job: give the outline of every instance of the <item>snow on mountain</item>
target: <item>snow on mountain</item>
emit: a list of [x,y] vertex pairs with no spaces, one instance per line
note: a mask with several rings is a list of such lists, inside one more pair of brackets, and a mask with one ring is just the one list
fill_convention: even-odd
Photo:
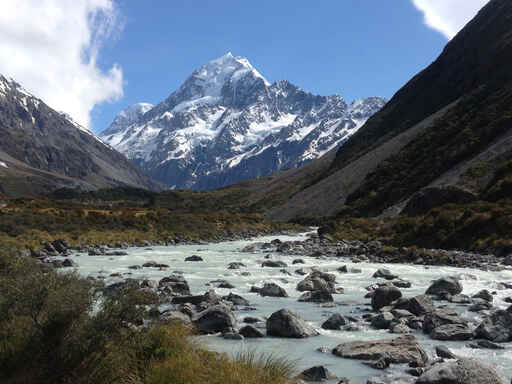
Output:
[[302,165],[340,146],[363,125],[365,121],[385,104],[385,100],[377,97],[359,99],[348,105],[339,95],[327,96],[315,96],[286,81],[279,81],[271,84],[254,68],[246,58],[236,57],[229,53],[195,70],[178,90],[156,106],[140,103],[121,111],[112,124],[100,135],[103,140],[121,152],[156,179],[173,188],[211,189],[228,185],[249,178],[260,177],[278,170]]

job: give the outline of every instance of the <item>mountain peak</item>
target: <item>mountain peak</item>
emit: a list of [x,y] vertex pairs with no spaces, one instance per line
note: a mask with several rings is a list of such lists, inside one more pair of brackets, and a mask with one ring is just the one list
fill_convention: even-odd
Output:
[[190,78],[193,84],[202,90],[200,97],[208,96],[213,97],[219,97],[223,86],[229,81],[235,83],[247,76],[253,79],[262,79],[266,86],[271,85],[251,64],[248,59],[240,56],[233,56],[230,51],[227,54],[211,61],[197,69]]

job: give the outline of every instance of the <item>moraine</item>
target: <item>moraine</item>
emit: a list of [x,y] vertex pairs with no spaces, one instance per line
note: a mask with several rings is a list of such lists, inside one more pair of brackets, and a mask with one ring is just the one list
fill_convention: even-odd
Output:
[[[385,371],[378,371],[364,365],[358,360],[343,359],[328,353],[317,352],[317,348],[324,347],[331,349],[342,343],[358,340],[373,340],[399,337],[386,330],[375,330],[367,322],[359,321],[356,325],[361,329],[354,331],[330,331],[321,329],[320,325],[334,312],[360,319],[362,315],[371,313],[370,299],[363,299],[368,292],[364,287],[386,280],[374,278],[373,274],[379,269],[386,268],[403,279],[412,282],[411,288],[399,288],[405,297],[421,296],[434,280],[444,276],[458,276],[463,287],[463,293],[470,296],[484,289],[495,292],[493,305],[506,310],[510,305],[502,300],[512,296],[512,289],[500,289],[497,282],[512,282],[512,270],[493,272],[464,268],[442,267],[395,264],[352,263],[349,258],[334,258],[285,255],[274,252],[240,252],[243,248],[255,242],[269,242],[277,237],[282,241],[305,240],[309,234],[269,236],[249,240],[200,245],[157,246],[149,248],[128,248],[126,256],[90,256],[79,253],[71,256],[80,274],[94,277],[103,276],[108,284],[120,281],[120,277],[109,277],[116,272],[126,277],[158,281],[178,270],[188,282],[192,294],[201,294],[213,288],[219,296],[226,296],[231,292],[247,299],[254,310],[238,310],[234,312],[239,328],[245,325],[241,320],[247,316],[265,318],[284,307],[298,314],[319,332],[320,336],[303,339],[292,339],[268,337],[241,341],[224,339],[214,335],[198,337],[205,347],[218,351],[233,353],[246,349],[269,352],[297,360],[300,371],[315,365],[323,365],[339,377],[347,377],[363,383],[372,378],[404,377],[410,382],[414,382],[414,378],[405,374],[406,365],[393,365]],[[432,359],[435,355],[435,345],[447,345],[457,356],[479,358],[491,364],[508,377],[512,376],[512,343],[501,343],[505,350],[473,349],[467,347],[468,341],[449,342],[432,340],[420,331],[412,331]],[[306,277],[295,273],[295,269],[313,267],[336,274],[336,287],[344,287],[344,294],[334,294],[334,306],[297,301],[302,292],[296,291],[296,285]],[[266,282],[275,283],[285,289],[289,297],[263,297],[256,293],[249,293],[251,286],[261,286]],[[433,301],[436,307],[447,305],[469,321],[479,325],[484,313],[468,311],[468,307],[441,301]],[[281,268],[261,267],[268,255],[270,260],[281,261],[287,264],[286,270],[292,275],[285,274]],[[132,265],[141,265],[150,261],[170,265],[166,271],[155,268],[129,269]],[[216,287],[208,282],[222,278],[236,287],[231,289]],[[362,270],[360,273],[341,273],[336,269],[344,265]],[[239,269],[228,269],[228,264],[241,261],[246,266]],[[204,261],[191,262],[184,259],[192,255],[199,255]],[[292,264],[299,257],[304,260],[305,264]]]

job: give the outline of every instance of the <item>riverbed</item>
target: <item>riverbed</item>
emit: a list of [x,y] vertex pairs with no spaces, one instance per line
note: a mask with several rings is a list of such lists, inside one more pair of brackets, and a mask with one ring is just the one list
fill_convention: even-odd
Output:
[[[459,276],[464,289],[463,293],[470,296],[483,289],[495,292],[494,307],[508,308],[508,304],[502,299],[512,296],[512,290],[499,289],[498,282],[512,282],[512,270],[493,272],[472,269],[460,269],[448,267],[389,264],[353,263],[347,258],[300,257],[306,264],[291,264],[299,256],[258,252],[252,253],[240,252],[244,247],[255,242],[268,242],[277,238],[282,241],[303,240],[307,238],[308,232],[294,235],[268,236],[248,240],[199,245],[156,246],[149,248],[128,248],[126,256],[90,256],[78,253],[71,256],[80,275],[104,278],[106,284],[117,282],[125,277],[158,280],[173,273],[179,273],[188,281],[192,294],[200,294],[215,287],[208,282],[222,278],[235,286],[231,289],[215,288],[217,295],[224,296],[232,292],[246,298],[253,308],[234,312],[240,326],[245,316],[266,318],[279,309],[286,308],[298,314],[317,329],[322,335],[305,339],[290,339],[266,337],[260,339],[226,340],[216,335],[203,336],[198,339],[205,348],[233,354],[246,349],[283,356],[296,362],[298,371],[317,365],[324,365],[335,375],[352,379],[364,384],[370,378],[405,376],[403,366],[392,366],[384,371],[378,371],[363,365],[360,361],[343,359],[330,354],[318,352],[316,348],[325,347],[331,349],[340,343],[356,340],[367,340],[398,337],[385,330],[375,330],[364,322],[358,322],[359,331],[330,331],[321,329],[320,324],[335,312],[359,318],[370,311],[369,300],[364,298],[367,286],[380,280],[371,277],[378,268],[387,268],[401,278],[412,282],[411,288],[401,288],[404,297],[408,297],[423,294],[433,280],[443,276]],[[336,294],[332,305],[298,302],[300,294],[295,287],[305,277],[293,272],[299,268],[315,267],[336,274],[337,287],[344,287],[344,294]],[[414,331],[414,335],[418,338],[431,357],[435,356],[434,347],[441,344],[446,345],[458,356],[473,357],[484,360],[494,366],[508,378],[512,377],[512,343],[504,344],[506,350],[485,350],[468,348],[466,342],[442,342],[430,339],[419,331]],[[263,297],[249,291],[252,286],[261,286],[266,282],[273,282],[284,288],[290,297],[284,298]],[[444,302],[436,302],[437,306],[445,304],[457,309],[464,317],[478,325],[484,314],[468,312],[466,307]],[[290,275],[277,268],[261,267],[265,257],[285,262]],[[171,267],[163,271],[156,268],[128,269],[134,265],[141,265],[149,261],[166,264]],[[343,265],[352,268],[360,269],[362,273],[340,273],[335,270]],[[241,262],[247,266],[237,270],[227,269],[228,263]],[[195,262],[183,261],[186,257],[198,254],[204,261]],[[117,273],[123,277],[110,277]]]

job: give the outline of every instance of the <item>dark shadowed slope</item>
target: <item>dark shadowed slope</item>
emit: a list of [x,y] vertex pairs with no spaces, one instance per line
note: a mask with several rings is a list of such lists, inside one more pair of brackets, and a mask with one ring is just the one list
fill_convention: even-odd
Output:
[[40,100],[28,93],[17,83],[0,75],[0,162],[0,193],[12,196],[28,196],[47,192],[63,186],[92,189],[117,185],[127,185],[149,189],[158,190],[162,187],[132,165],[124,156],[102,142],[86,129],[73,122],[70,118],[53,110]]
[[[257,195],[270,216],[279,219],[332,215],[343,209],[351,215],[378,215],[390,207],[403,205],[416,192],[427,186],[453,185],[465,188],[477,194],[485,195],[494,184],[503,182],[499,175],[504,175],[510,158],[512,121],[512,2],[508,0],[492,0],[445,48],[439,58],[400,89],[381,111],[376,114],[338,150],[334,160],[325,171],[325,160],[316,167],[316,176],[309,173],[313,166],[298,169],[294,173],[295,185],[290,186],[289,177],[280,177],[260,188]],[[278,206],[265,201],[266,191],[278,191],[279,198],[285,203]]]

